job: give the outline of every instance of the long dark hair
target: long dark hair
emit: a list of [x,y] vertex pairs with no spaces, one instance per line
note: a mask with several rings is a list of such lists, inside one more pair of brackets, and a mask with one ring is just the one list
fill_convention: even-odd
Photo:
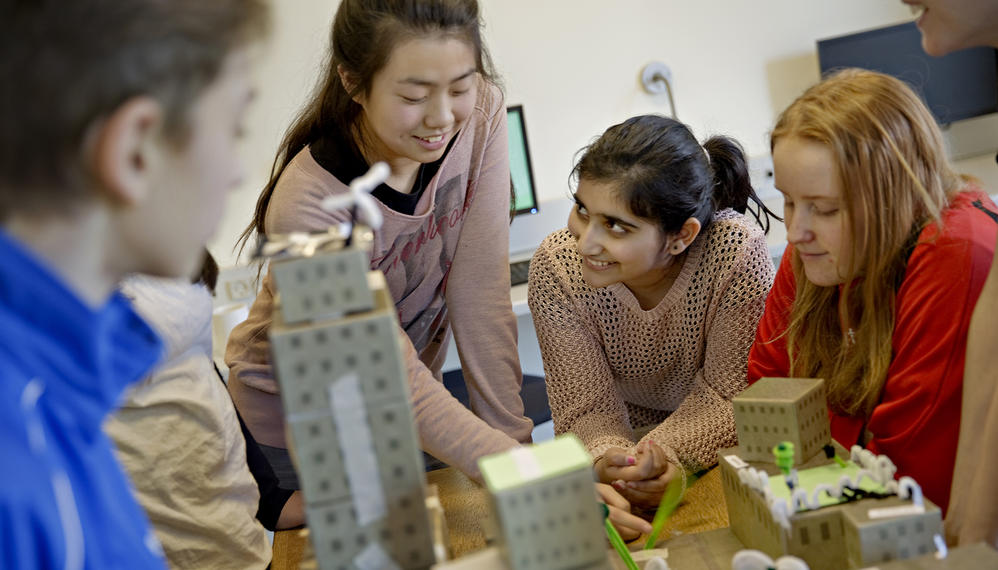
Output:
[[[353,98],[369,92],[375,75],[384,68],[396,46],[409,39],[437,35],[458,38],[468,42],[475,52],[477,71],[488,81],[495,83],[495,75],[490,57],[481,35],[480,9],[477,0],[343,0],[340,4],[332,25],[327,63],[314,92],[286,133],[274,160],[269,180],[258,199],[252,221],[240,236],[237,245],[240,252],[253,234],[263,235],[265,217],[270,200],[278,180],[294,156],[308,145],[329,133],[352,134],[363,109]],[[341,68],[351,79],[353,89],[348,92],[337,71]]]
[[[573,178],[615,183],[622,198],[634,215],[656,222],[666,236],[678,232],[689,217],[697,218],[705,229],[717,210],[729,208],[743,214],[750,211],[766,233],[770,229],[770,218],[782,220],[763,204],[752,187],[744,151],[735,140],[724,136],[712,136],[702,147],[686,125],[673,119],[656,115],[640,115],[608,128],[595,142],[584,149],[572,172]],[[749,211],[749,201],[755,203],[755,208]]]
[[219,268],[215,259],[206,247],[203,252],[203,256],[202,265],[197,275],[193,277],[192,282],[194,284],[202,283],[211,293],[213,297],[216,292],[216,287],[218,282]]

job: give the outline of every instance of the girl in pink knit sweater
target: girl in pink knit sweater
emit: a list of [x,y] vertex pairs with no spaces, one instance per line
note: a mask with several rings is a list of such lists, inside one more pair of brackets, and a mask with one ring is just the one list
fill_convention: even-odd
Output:
[[[668,481],[682,472],[700,470],[715,464],[717,449],[735,444],[736,435],[730,398],[746,387],[746,360],[774,273],[765,238],[771,213],[762,205],[750,184],[743,149],[732,139],[714,136],[701,146],[685,125],[662,116],[636,116],[611,128],[585,150],[572,174],[579,180],[567,228],[550,235],[537,250],[530,265],[528,298],[543,356],[549,399],[557,433],[574,432],[589,447],[600,482],[610,483],[636,506],[656,506]],[[756,203],[755,220],[744,215],[750,201]]]

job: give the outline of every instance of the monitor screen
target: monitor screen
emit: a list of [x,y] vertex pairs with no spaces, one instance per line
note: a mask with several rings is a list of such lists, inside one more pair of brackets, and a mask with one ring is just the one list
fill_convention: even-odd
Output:
[[524,119],[522,105],[515,105],[507,108],[507,117],[510,165],[510,171],[514,194],[513,210],[516,215],[537,212],[537,203]]
[[856,67],[878,71],[903,79],[922,97],[939,123],[944,124],[981,115],[998,112],[998,59],[996,50],[988,47],[967,49],[939,58],[929,56],[922,50],[920,33],[915,23],[911,22],[818,41],[818,53],[821,73],[844,67]]

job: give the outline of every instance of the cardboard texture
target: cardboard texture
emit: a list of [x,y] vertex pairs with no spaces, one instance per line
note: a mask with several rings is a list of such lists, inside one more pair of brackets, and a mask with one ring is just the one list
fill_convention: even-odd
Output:
[[772,448],[783,441],[789,441],[795,445],[795,463],[799,464],[821,450],[831,440],[827,412],[824,381],[820,379],[782,378],[762,378],[741,393],[732,400],[739,444],[742,458],[751,461],[773,461]]
[[[786,500],[790,495],[784,476],[773,462],[772,447],[785,439],[795,444],[797,479],[796,489],[804,489],[811,498],[820,483],[838,488],[840,479],[845,476],[854,481],[861,467],[849,461],[844,469],[825,456],[823,448],[828,441],[829,425],[823,380],[766,378],[759,381],[733,399],[740,447],[719,452],[722,483],[733,533],[746,547],[761,550],[774,559],[789,554],[805,560],[812,570],[834,570],[863,567],[873,563],[909,558],[934,551],[933,536],[941,531],[941,511],[926,499],[923,509],[915,509],[911,501],[892,496],[885,498],[865,498],[844,503],[819,492],[820,506],[817,510],[790,509],[787,528],[776,522],[769,502],[760,491],[743,482],[738,472],[752,467],[768,474],[768,489],[773,500]],[[858,488],[883,493],[886,488],[864,477]],[[849,453],[833,442],[838,457],[847,457]],[[884,508],[896,516],[871,517],[871,513],[882,513]]]
[[335,318],[347,313],[370,310],[374,304],[366,279],[369,268],[368,254],[361,250],[348,249],[340,251],[319,253],[312,257],[294,258],[275,260],[270,264],[279,298],[279,308],[283,321],[292,324]]
[[869,514],[871,509],[879,509],[910,505],[912,502],[893,497],[880,500],[869,500],[843,505],[839,508],[842,513],[847,557],[851,567],[862,567],[893,560],[901,560],[932,553],[936,550],[933,540],[934,534],[942,534],[942,524],[941,513],[938,508],[928,508],[925,513],[888,518],[871,519]]
[[385,568],[426,569],[435,562],[433,529],[426,506],[424,464],[413,425],[406,372],[400,356],[399,333],[394,304],[381,274],[367,271],[366,252],[351,249],[304,258],[275,260],[271,263],[279,293],[270,335],[275,373],[281,385],[283,403],[304,496],[311,541],[318,567],[323,570]]
[[935,554],[928,554],[909,560],[894,561],[873,567],[869,570],[966,570],[970,569],[979,570],[998,568],[998,551],[983,543],[950,549],[945,559],[937,559]]
[[537,445],[523,447],[481,459],[479,464],[490,493],[492,506],[498,531],[498,545],[510,569],[517,570],[565,570],[577,568],[608,568],[602,509],[596,500],[590,457],[582,445],[574,436],[568,435]]

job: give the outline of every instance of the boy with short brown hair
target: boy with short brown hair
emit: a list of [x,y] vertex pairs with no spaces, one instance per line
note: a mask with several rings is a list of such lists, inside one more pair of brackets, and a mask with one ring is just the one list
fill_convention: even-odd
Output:
[[0,215],[0,443],[9,466],[0,476],[0,568],[142,568],[163,566],[158,545],[100,426],[126,386],[145,375],[161,354],[161,342],[114,288],[126,273],[139,272],[162,276],[186,276],[197,266],[204,243],[214,231],[226,194],[242,175],[235,148],[243,113],[251,97],[246,46],[264,33],[268,16],[263,0],[13,0],[0,6],[5,32],[0,35]]

